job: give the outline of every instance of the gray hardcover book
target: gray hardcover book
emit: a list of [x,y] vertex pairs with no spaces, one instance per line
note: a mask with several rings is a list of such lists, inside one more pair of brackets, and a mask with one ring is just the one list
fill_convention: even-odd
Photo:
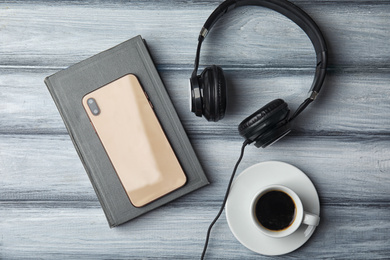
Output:
[[[111,227],[119,225],[184,195],[197,189],[209,183],[200,164],[156,69],[145,44],[141,36],[137,36],[112,48],[60,71],[46,78],[45,82],[60,113],[75,147],[84,166]],[[132,204],[99,138],[94,129],[82,104],[82,100],[85,95],[110,83],[128,74],[135,75],[148,95],[161,126],[187,178],[185,185],[141,207],[137,207]]]

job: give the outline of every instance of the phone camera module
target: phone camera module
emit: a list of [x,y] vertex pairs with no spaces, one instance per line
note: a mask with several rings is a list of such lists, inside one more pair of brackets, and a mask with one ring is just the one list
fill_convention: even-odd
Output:
[[92,114],[96,116],[100,114],[100,110],[95,100],[96,99],[90,98],[87,101],[87,103]]

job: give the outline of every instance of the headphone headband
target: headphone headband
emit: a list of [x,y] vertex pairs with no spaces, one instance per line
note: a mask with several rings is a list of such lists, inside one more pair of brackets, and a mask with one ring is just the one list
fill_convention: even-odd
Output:
[[240,6],[253,5],[265,7],[278,12],[282,14],[294,22],[307,34],[313,45],[316,53],[316,70],[314,79],[307,98],[291,119],[299,114],[309,103],[315,99],[319,92],[325,78],[327,63],[327,48],[325,40],[319,28],[309,15],[308,15],[301,9],[295,5],[285,0],[226,0],[217,7],[209,17],[201,30],[199,35],[197,51],[195,61],[194,71],[192,75],[196,77],[199,64],[201,44],[214,24],[226,13]]

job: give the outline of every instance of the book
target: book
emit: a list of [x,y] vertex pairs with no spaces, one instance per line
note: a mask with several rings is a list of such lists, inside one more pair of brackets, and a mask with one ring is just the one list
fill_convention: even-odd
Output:
[[[45,78],[45,83],[53,99],[64,122],[71,139],[88,175],[94,189],[102,207],[110,227],[115,227],[156,208],[209,184],[207,177],[204,172],[161,79],[151,57],[144,39],[139,35],[114,47],[93,56]],[[129,199],[111,162],[82,105],[82,98],[89,93],[128,74],[132,74],[137,77],[152,103],[157,117],[174,151],[187,178],[185,185],[142,207],[135,207]]]

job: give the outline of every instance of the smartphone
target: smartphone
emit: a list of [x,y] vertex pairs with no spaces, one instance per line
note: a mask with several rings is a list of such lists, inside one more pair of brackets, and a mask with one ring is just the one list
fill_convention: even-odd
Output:
[[85,95],[82,100],[82,104],[123,186],[132,204],[136,207],[141,207],[183,186],[187,180],[186,176],[160,124],[147,94],[134,74],[128,74]]

